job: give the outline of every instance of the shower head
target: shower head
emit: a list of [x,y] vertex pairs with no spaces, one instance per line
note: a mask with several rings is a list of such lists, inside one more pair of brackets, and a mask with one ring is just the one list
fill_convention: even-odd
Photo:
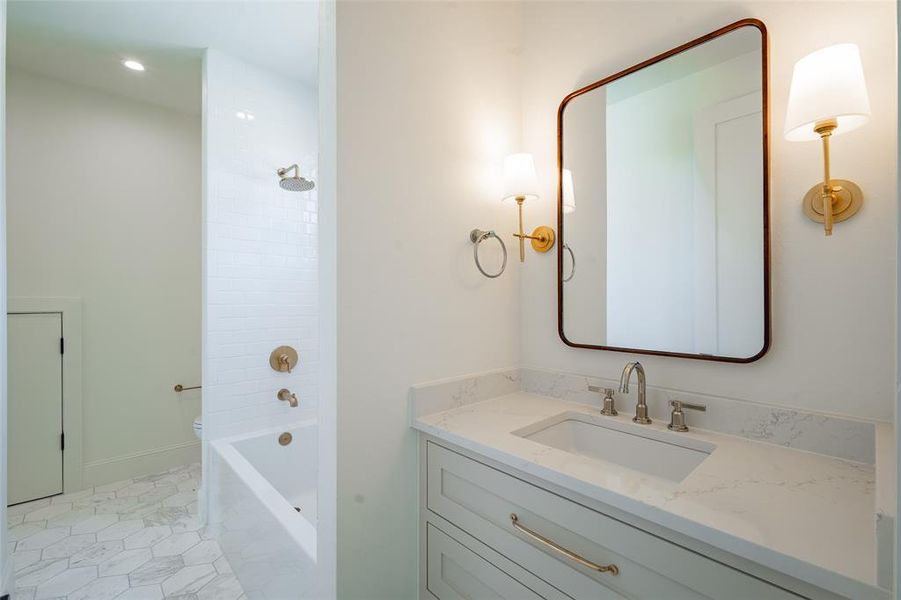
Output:
[[301,177],[293,176],[295,177],[285,177],[280,180],[279,184],[282,189],[289,191],[300,192],[304,192],[312,190],[315,186],[314,182]]
[[[295,192],[304,192],[312,190],[315,186],[315,182],[299,176],[299,168],[296,163],[286,168],[281,168],[276,171],[280,179],[279,184],[282,189]],[[293,169],[294,171],[294,176],[287,176],[287,173]]]

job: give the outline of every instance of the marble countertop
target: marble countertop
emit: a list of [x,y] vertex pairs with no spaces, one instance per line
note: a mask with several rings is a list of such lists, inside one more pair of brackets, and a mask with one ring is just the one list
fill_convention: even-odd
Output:
[[[662,422],[641,426],[631,423],[629,409],[621,410],[619,417],[599,417],[596,407],[520,392],[413,418],[413,428],[524,472],[809,583],[854,598],[888,598],[888,593],[876,587],[875,473],[874,466],[697,429],[674,435]],[[583,414],[595,419],[615,419],[619,429],[633,427],[715,445],[715,450],[681,482],[674,482],[650,476],[614,463],[583,457],[526,439],[512,433],[537,422],[568,411]]]

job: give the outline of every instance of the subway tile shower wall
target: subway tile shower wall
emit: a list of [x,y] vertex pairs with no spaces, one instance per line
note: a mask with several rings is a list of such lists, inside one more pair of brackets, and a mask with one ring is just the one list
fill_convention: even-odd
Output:
[[[318,350],[317,192],[291,192],[279,188],[276,170],[299,162],[302,176],[316,180],[317,138],[317,114],[315,88],[236,59],[212,49],[206,55],[205,70],[207,85],[206,139],[207,163],[205,219],[205,294],[204,438],[214,439],[298,420],[316,413]],[[292,345],[300,354],[300,363],[290,374],[272,371],[268,362],[270,351],[281,345]],[[298,394],[300,408],[291,408],[275,396],[283,386]]]

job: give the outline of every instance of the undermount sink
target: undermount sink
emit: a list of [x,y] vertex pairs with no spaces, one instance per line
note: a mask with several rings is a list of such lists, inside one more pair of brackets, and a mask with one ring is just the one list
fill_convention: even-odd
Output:
[[680,434],[648,429],[641,425],[574,412],[566,412],[513,432],[517,436],[576,455],[615,464],[650,475],[676,482],[682,481],[714,451],[715,445],[685,437]]

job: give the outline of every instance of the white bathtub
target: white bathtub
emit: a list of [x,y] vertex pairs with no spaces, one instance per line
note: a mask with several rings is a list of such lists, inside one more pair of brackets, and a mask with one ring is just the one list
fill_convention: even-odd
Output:
[[[311,598],[316,596],[316,571],[317,427],[314,421],[218,440],[211,443],[209,532],[218,540],[228,561],[249,598],[275,600]],[[284,446],[279,443],[279,435],[288,432],[294,440]]]

